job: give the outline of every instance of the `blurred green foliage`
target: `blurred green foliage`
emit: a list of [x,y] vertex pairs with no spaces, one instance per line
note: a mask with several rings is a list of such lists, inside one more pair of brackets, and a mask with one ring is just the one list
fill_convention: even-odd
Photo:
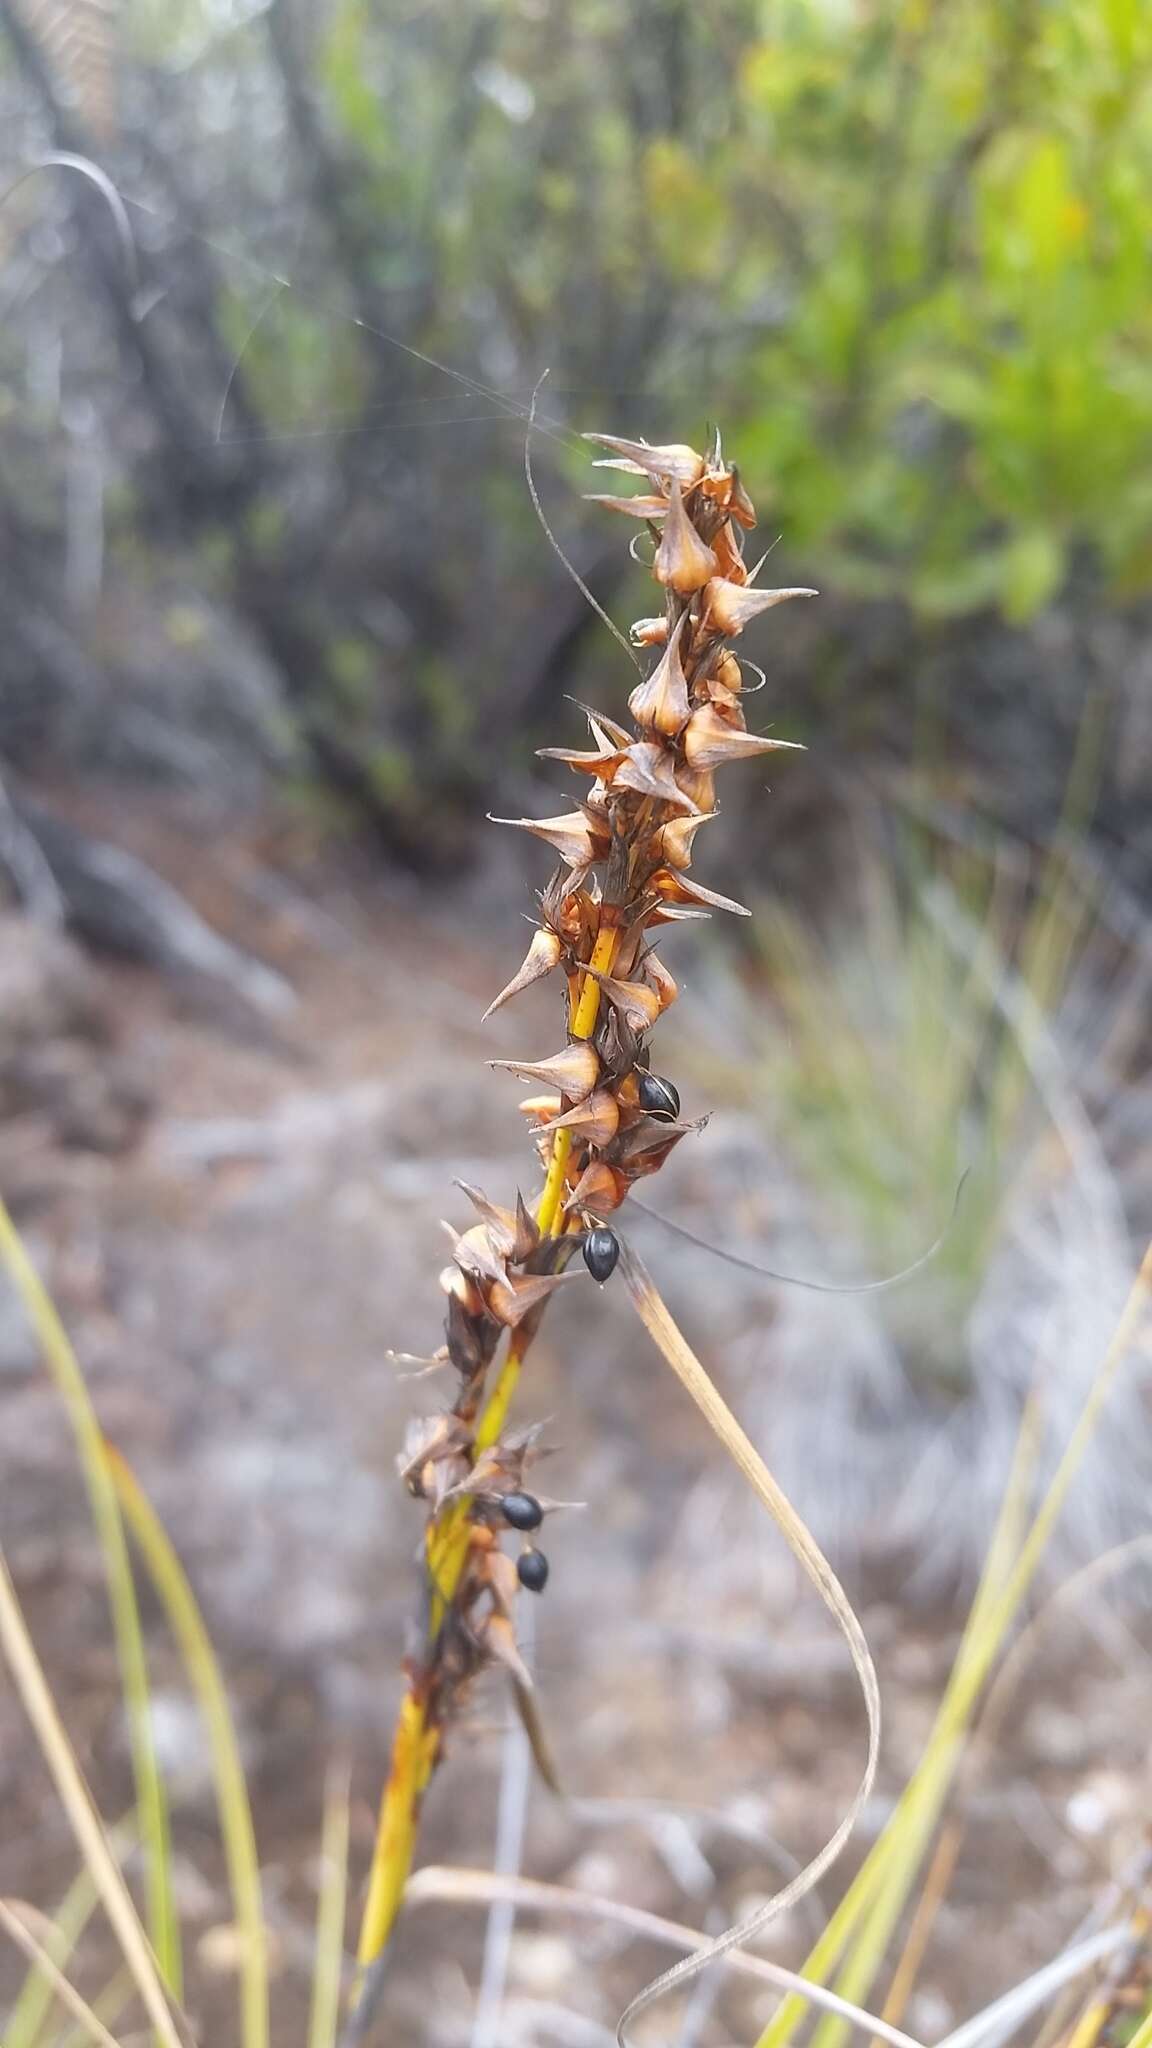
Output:
[[748,440],[751,459],[774,475],[791,524],[833,555],[839,574],[865,589],[890,585],[895,568],[920,604],[950,610],[998,600],[1011,616],[1026,616],[1058,588],[1071,550],[1090,543],[1120,586],[1148,581],[1152,369],[1147,230],[1152,182],[1152,12],[1138,0],[1066,0],[1054,7],[1023,0],[917,1],[853,11],[801,4],[779,11],[779,31],[750,50],[740,72],[747,124],[765,174],[798,220],[804,260],[790,315],[755,357],[759,428]]
[[[1152,582],[1152,292],[1152,9],[1142,0],[418,0],[399,10],[360,0],[182,0],[168,21],[153,0],[125,0],[105,55],[116,71],[116,130],[86,130],[85,79],[51,40],[0,70],[0,99],[32,156],[46,134],[105,163],[125,195],[146,272],[145,355],[132,362],[133,309],[107,316],[120,271],[84,263],[92,223],[60,183],[24,187],[30,282],[0,342],[0,368],[26,389],[12,501],[38,502],[65,553],[63,505],[79,394],[105,448],[109,560],[166,575],[177,558],[268,654],[319,770],[371,809],[415,779],[449,812],[521,760],[564,691],[581,694],[597,624],[543,545],[521,475],[522,419],[545,365],[537,469],[560,539],[605,602],[625,615],[626,533],[575,502],[592,480],[575,428],[684,439],[719,419],[751,486],[783,574],[852,601],[899,598],[928,620],[991,612],[1025,623],[1070,583],[1097,606],[1137,599]],[[882,730],[898,659],[864,677],[852,643],[852,688]],[[830,666],[808,641],[798,715]],[[1046,713],[1057,692],[1038,659],[1027,710]],[[35,242],[37,205],[62,231]]]
[[[862,594],[900,590],[932,613],[999,604],[1011,618],[1026,618],[1059,588],[1074,550],[1091,548],[1119,592],[1144,588],[1152,575],[1148,525],[1152,501],[1152,310],[1147,229],[1152,207],[1152,9],[1132,0],[879,0],[853,7],[822,0],[656,7],[589,1],[434,10],[436,33],[405,67],[404,106],[372,86],[393,31],[359,0],[340,0],[323,33],[323,78],[332,116],[361,159],[364,204],[381,220],[381,276],[397,211],[419,217],[431,153],[456,156],[447,200],[428,223],[440,280],[463,298],[498,292],[524,332],[546,332],[568,295],[565,278],[614,281],[622,300],[663,277],[674,302],[642,373],[656,395],[685,383],[685,353],[701,400],[720,410],[750,474],[772,480],[768,510],[827,575]],[[468,107],[445,105],[441,89],[468,49]],[[665,90],[662,110],[646,88],[662,42]]]

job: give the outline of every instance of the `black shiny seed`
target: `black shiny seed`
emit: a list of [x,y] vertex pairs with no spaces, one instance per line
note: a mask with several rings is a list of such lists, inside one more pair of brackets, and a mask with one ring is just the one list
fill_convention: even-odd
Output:
[[505,1494],[500,1503],[504,1518],[512,1528],[522,1531],[529,1531],[539,1527],[543,1519],[543,1510],[539,1501],[528,1493],[516,1491]]
[[611,1229],[599,1226],[585,1236],[582,1247],[583,1257],[588,1270],[599,1284],[603,1285],[615,1270],[620,1254],[619,1240]]
[[659,1120],[673,1121],[678,1118],[680,1110],[680,1097],[674,1084],[667,1079],[650,1073],[643,1073],[638,1076],[638,1095],[641,1108],[649,1115]]
[[517,1561],[517,1572],[520,1583],[526,1589],[535,1593],[543,1592],[549,1576],[549,1566],[547,1558],[539,1550],[531,1549],[521,1554]]

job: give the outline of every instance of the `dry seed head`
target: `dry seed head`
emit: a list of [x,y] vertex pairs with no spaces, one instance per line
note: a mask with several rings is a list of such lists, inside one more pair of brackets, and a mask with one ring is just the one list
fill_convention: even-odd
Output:
[[815,597],[818,593],[813,589],[800,587],[771,590],[761,590],[748,587],[740,588],[727,578],[717,577],[707,584],[702,602],[702,620],[707,630],[730,637],[740,634],[750,621],[763,612],[795,597]]
[[683,874],[665,868],[658,871],[651,877],[651,885],[660,897],[668,911],[681,906],[680,914],[690,913],[693,907],[724,910],[742,916],[750,916],[750,911],[739,903],[707,888]]
[[586,971],[594,976],[607,1000],[618,1010],[626,1026],[634,1033],[641,1033],[651,1028],[660,1013],[660,1004],[658,994],[644,983],[624,981],[601,973],[589,967]]
[[481,1315],[486,1311],[483,1297],[470,1277],[456,1265],[452,1264],[442,1269],[439,1276],[439,1284],[443,1292],[457,1302],[467,1315],[474,1317]]
[[492,1202],[480,1189],[458,1178],[454,1183],[467,1197],[487,1225],[490,1239],[502,1257],[519,1265],[539,1241],[539,1230],[525,1207],[522,1196],[518,1193],[515,1212]]
[[582,809],[556,817],[537,820],[525,818],[519,819],[499,818],[489,814],[490,822],[509,826],[529,832],[554,848],[564,862],[573,869],[586,868],[607,853],[609,842],[607,834],[595,828],[586,811]]
[[663,962],[655,952],[651,952],[645,958],[641,971],[645,980],[656,992],[659,999],[661,1014],[677,999],[679,992],[678,984]]
[[562,950],[559,938],[549,929],[539,929],[535,934],[520,969],[488,1007],[481,1021],[487,1021],[500,1007],[514,996],[548,974],[558,964]]
[[675,778],[676,756],[662,741],[635,741],[621,757],[611,780],[614,789],[630,789],[638,794],[650,796],[680,812],[690,812],[695,808],[690,797],[681,789]]
[[604,1146],[614,1136],[619,1126],[620,1116],[619,1106],[615,1095],[610,1089],[599,1089],[565,1114],[557,1116],[543,1127],[549,1131],[567,1128],[578,1133],[585,1142],[596,1147]]
[[593,1161],[575,1183],[572,1193],[572,1208],[597,1215],[610,1213],[621,1205],[627,1196],[629,1180],[619,1169],[602,1161]]
[[704,469],[704,458],[687,444],[667,444],[655,446],[646,443],[598,433],[586,433],[583,438],[597,445],[611,449],[618,459],[598,461],[594,466],[616,469],[647,476],[659,486],[675,480],[683,490],[690,489],[700,478]]
[[660,835],[660,850],[664,864],[676,869],[685,869],[691,865],[693,840],[700,827],[718,814],[713,812],[699,816],[675,819],[663,826]]
[[514,1613],[519,1582],[514,1559],[498,1548],[493,1548],[487,1556],[485,1576],[495,1606],[499,1612],[510,1618]]
[[717,569],[717,559],[711,548],[701,539],[685,511],[680,485],[674,481],[671,486],[667,515],[652,570],[660,583],[683,597],[690,597],[714,577]]
[[507,1255],[500,1252],[489,1233],[488,1225],[482,1223],[471,1227],[462,1234],[457,1234],[451,1224],[442,1220],[441,1226],[454,1241],[454,1261],[465,1274],[477,1281],[483,1291],[484,1282],[503,1277]]
[[508,1669],[519,1685],[529,1692],[533,1690],[532,1678],[518,1651],[512,1626],[506,1615],[494,1610],[480,1626],[478,1636],[483,1649]]
[[664,615],[653,618],[643,618],[634,622],[630,628],[630,638],[635,646],[664,645],[668,637],[668,620]]
[[493,1282],[487,1289],[487,1307],[494,1319],[507,1328],[515,1328],[529,1312],[538,1307],[558,1287],[564,1284],[568,1276],[564,1274],[549,1275],[510,1275]]
[[508,1059],[490,1060],[488,1066],[511,1072],[520,1078],[557,1088],[573,1101],[579,1101],[592,1092],[599,1078],[600,1062],[593,1048],[585,1042],[579,1041],[568,1046],[563,1052],[537,1062]]
[[767,752],[782,750],[804,750],[795,743],[749,733],[731,722],[731,709],[725,714],[725,707],[706,704],[693,713],[684,734],[684,755],[691,768],[710,769],[724,765],[730,761],[750,759]]
[[[489,1062],[539,1086],[520,1108],[532,1120],[549,1193],[538,1224],[518,1197],[514,1212],[465,1187],[480,1220],[453,1241],[454,1262],[440,1278],[447,1295],[446,1351],[461,1378],[454,1410],[413,1440],[405,1473],[411,1486],[438,1503],[450,1497],[463,1520],[460,1562],[441,1581],[446,1623],[429,1634],[412,1679],[427,1684],[425,1728],[437,1734],[483,1661],[496,1658],[510,1669],[521,1693],[529,1683],[510,1626],[517,1583],[542,1586],[548,1569],[537,1551],[528,1575],[499,1548],[490,1500],[520,1485],[528,1438],[517,1449],[506,1436],[477,1456],[486,1378],[505,1327],[519,1331],[505,1360],[514,1378],[538,1315],[564,1277],[570,1252],[592,1241],[577,1228],[582,1220],[616,1243],[604,1226],[636,1180],[656,1170],[685,1133],[674,1085],[651,1074],[641,1045],[678,990],[652,947],[653,927],[743,907],[688,878],[698,828],[716,813],[714,772],[730,760],[752,758],[790,744],[747,733],[741,703],[742,669],[725,643],[760,612],[804,591],[759,591],[743,557],[743,529],[755,523],[752,503],[714,435],[705,456],[684,444],[657,445],[605,435],[589,437],[610,453],[605,466],[643,480],[635,497],[600,496],[600,502],[648,525],[655,543],[654,578],[666,594],[665,615],[635,622],[632,644],[655,649],[655,667],[630,696],[634,729],[586,706],[590,745],[540,751],[590,779],[587,800],[560,817],[503,820],[552,846],[561,863],[540,895],[540,926],[519,969],[486,1014],[559,967],[567,984],[572,1035],[565,1049],[543,1060]],[[602,998],[592,1017],[592,983]]]
[[668,502],[664,497],[642,494],[631,496],[617,496],[601,494],[584,494],[584,501],[646,520],[662,519],[668,511]]
[[717,576],[735,586],[744,586],[749,580],[748,571],[743,559],[741,541],[731,521],[725,520],[712,536],[711,543],[717,564]]
[[734,466],[730,473],[730,488],[728,498],[728,509],[730,517],[743,527],[750,530],[756,526],[756,515],[755,508],[741,480],[738,469]]
[[691,709],[687,683],[680,657],[680,645],[689,615],[683,612],[672,632],[663,656],[651,675],[633,690],[629,698],[629,707],[637,723],[648,731],[657,731],[669,737],[678,736],[688,720]]
[[535,750],[538,758],[560,762],[571,767],[578,772],[586,773],[600,779],[608,777],[611,767],[623,757],[623,750],[609,746],[595,751],[560,747],[543,747]]
[[547,1093],[523,1099],[518,1105],[520,1112],[528,1118],[541,1123],[550,1121],[562,1111],[563,1099],[559,1093]]

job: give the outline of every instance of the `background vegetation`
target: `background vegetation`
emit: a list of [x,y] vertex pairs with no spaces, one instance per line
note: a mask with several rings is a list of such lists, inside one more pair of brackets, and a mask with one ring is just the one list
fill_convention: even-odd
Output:
[[[773,612],[750,651],[769,664],[756,718],[809,748],[726,812],[714,882],[754,904],[750,938],[677,934],[683,994],[662,1043],[690,1114],[715,1114],[659,1185],[679,1240],[637,1213],[628,1224],[704,1358],[847,1581],[878,1658],[887,1715],[883,1771],[858,1833],[864,1867],[838,1916],[839,1875],[772,1936],[791,1967],[820,1935],[823,1975],[927,2041],[1101,1928],[1110,2003],[1084,1992],[1059,2039],[1148,2045],[1147,1642],[1147,1276],[1128,1294],[1152,1218],[1148,891],[1152,885],[1152,11],[1139,0],[0,0],[0,868],[0,1188],[76,1347],[76,1360],[6,1225],[6,1255],[56,1374],[45,1375],[11,1290],[0,1299],[0,1538],[79,1765],[106,1815],[127,1815],[104,1866],[72,1838],[86,1798],[49,1701],[37,1724],[63,1806],[42,1771],[15,1688],[0,1688],[0,1886],[121,2038],[136,2039],[152,1966],[96,1913],[128,1875],[166,1976],[214,2044],[309,2039],[329,2048],[413,1598],[414,1520],[392,1472],[407,1421],[437,1401],[381,1364],[384,1346],[435,1345],[436,1228],[453,1174],[507,1190],[530,1170],[520,1128],[479,1063],[524,1047],[522,1020],[475,1023],[515,959],[531,884],[482,815],[560,807],[531,749],[574,737],[570,695],[620,710],[626,664],[540,532],[522,474],[528,410],[540,492],[563,549],[615,619],[650,607],[625,524],[579,501],[594,485],[583,430],[691,439],[717,418],[757,503],[776,582],[818,585],[822,602]],[[468,1726],[429,1806],[429,1856],[533,1871],[606,1907],[609,1935],[425,1911],[454,1881],[429,1872],[387,1986],[394,2037],[478,2048],[611,2047],[618,2012],[666,1951],[636,1953],[635,1907],[696,1927],[730,1922],[826,1840],[857,1786],[861,1711],[837,1645],[609,1295],[558,1310],[535,1369],[533,1412],[556,1416],[557,1492],[592,1507],[559,1525],[535,1652],[548,1717],[581,1800],[528,1804],[526,1753]],[[683,2001],[681,2043],[753,2041],[772,2008],[756,1972],[699,1986]],[[74,2038],[7,1938],[0,1948],[0,2015],[15,2048]],[[1036,1586],[1067,1585],[989,1709],[984,1688]],[[32,1698],[34,1662],[7,1579],[0,1580],[5,1656]],[[938,1256],[902,1289],[837,1293],[912,1261],[943,1230]],[[116,1620],[100,1600],[82,1471],[97,1514]],[[109,959],[127,953],[179,977],[175,990]],[[209,1645],[152,1499],[204,1607]],[[990,2016],[955,2048],[1011,2035]],[[762,1269],[719,1267],[703,1237]],[[797,2035],[788,2005],[764,2047]],[[666,2007],[635,2038],[666,2039]]]
[[[785,571],[829,594],[819,620],[790,621],[777,636],[778,710],[833,709],[841,743],[962,745],[994,792],[1031,747],[1030,825],[1055,814],[1071,736],[1094,686],[1114,738],[1130,745],[1132,678],[1101,658],[1091,630],[1112,615],[1136,633],[1147,587],[1152,363],[1146,225],[1152,194],[1152,24],[1138,0],[861,0],[471,0],[468,6],[130,4],[113,10],[8,0],[3,89],[10,178],[49,148],[83,151],[115,178],[137,246],[134,273],[99,195],[66,172],[44,172],[5,204],[5,626],[11,657],[2,736],[16,766],[45,748],[201,784],[259,766],[321,784],[374,821],[399,859],[424,863],[459,844],[453,827],[602,651],[595,620],[538,542],[519,472],[517,414],[548,367],[541,414],[561,426],[681,435],[719,417],[754,486]],[[562,535],[602,598],[620,597],[617,536],[560,510]],[[562,435],[539,452],[584,483]]]

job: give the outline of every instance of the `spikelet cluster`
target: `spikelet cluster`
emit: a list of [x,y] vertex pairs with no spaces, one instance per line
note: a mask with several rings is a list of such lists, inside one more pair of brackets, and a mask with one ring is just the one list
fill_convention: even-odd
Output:
[[535,1215],[518,1195],[514,1208],[499,1207],[476,1188],[464,1188],[478,1219],[454,1239],[441,1282],[448,1303],[444,1352],[459,1381],[451,1411],[414,1427],[401,1464],[407,1486],[430,1504],[434,1519],[428,1555],[434,1562],[436,1518],[454,1514],[468,1523],[459,1575],[441,1588],[444,1616],[408,1669],[424,1697],[427,1721],[442,1725],[471,1676],[495,1658],[512,1670],[519,1691],[530,1683],[517,1654],[512,1614],[521,1585],[540,1590],[548,1569],[542,1558],[529,1570],[501,1547],[504,1534],[533,1527],[554,1504],[525,1493],[526,1473],[536,1447],[532,1431],[484,1441],[482,1415],[487,1375],[506,1331],[514,1360],[522,1358],[552,1292],[575,1277],[571,1256],[596,1233],[602,1241],[634,1182],[658,1169],[691,1126],[680,1119],[677,1090],[650,1070],[648,1036],[678,990],[656,947],[663,926],[721,911],[746,912],[692,878],[696,834],[716,813],[716,774],[728,764],[752,759],[788,744],[747,730],[743,700],[744,668],[732,645],[757,614],[804,591],[761,588],[743,559],[743,539],[756,517],[736,468],[725,462],[717,435],[707,453],[597,435],[606,466],[643,480],[641,493],[594,500],[645,523],[654,547],[652,572],[663,593],[663,610],[632,625],[631,640],[648,669],[629,697],[630,726],[588,709],[589,747],[541,749],[542,757],[567,766],[580,785],[573,809],[549,818],[506,820],[550,846],[559,863],[539,898],[540,921],[523,964],[491,1005],[492,1012],[547,975],[567,983],[568,1041],[542,1056],[493,1061],[533,1086],[522,1105],[549,1181]]

